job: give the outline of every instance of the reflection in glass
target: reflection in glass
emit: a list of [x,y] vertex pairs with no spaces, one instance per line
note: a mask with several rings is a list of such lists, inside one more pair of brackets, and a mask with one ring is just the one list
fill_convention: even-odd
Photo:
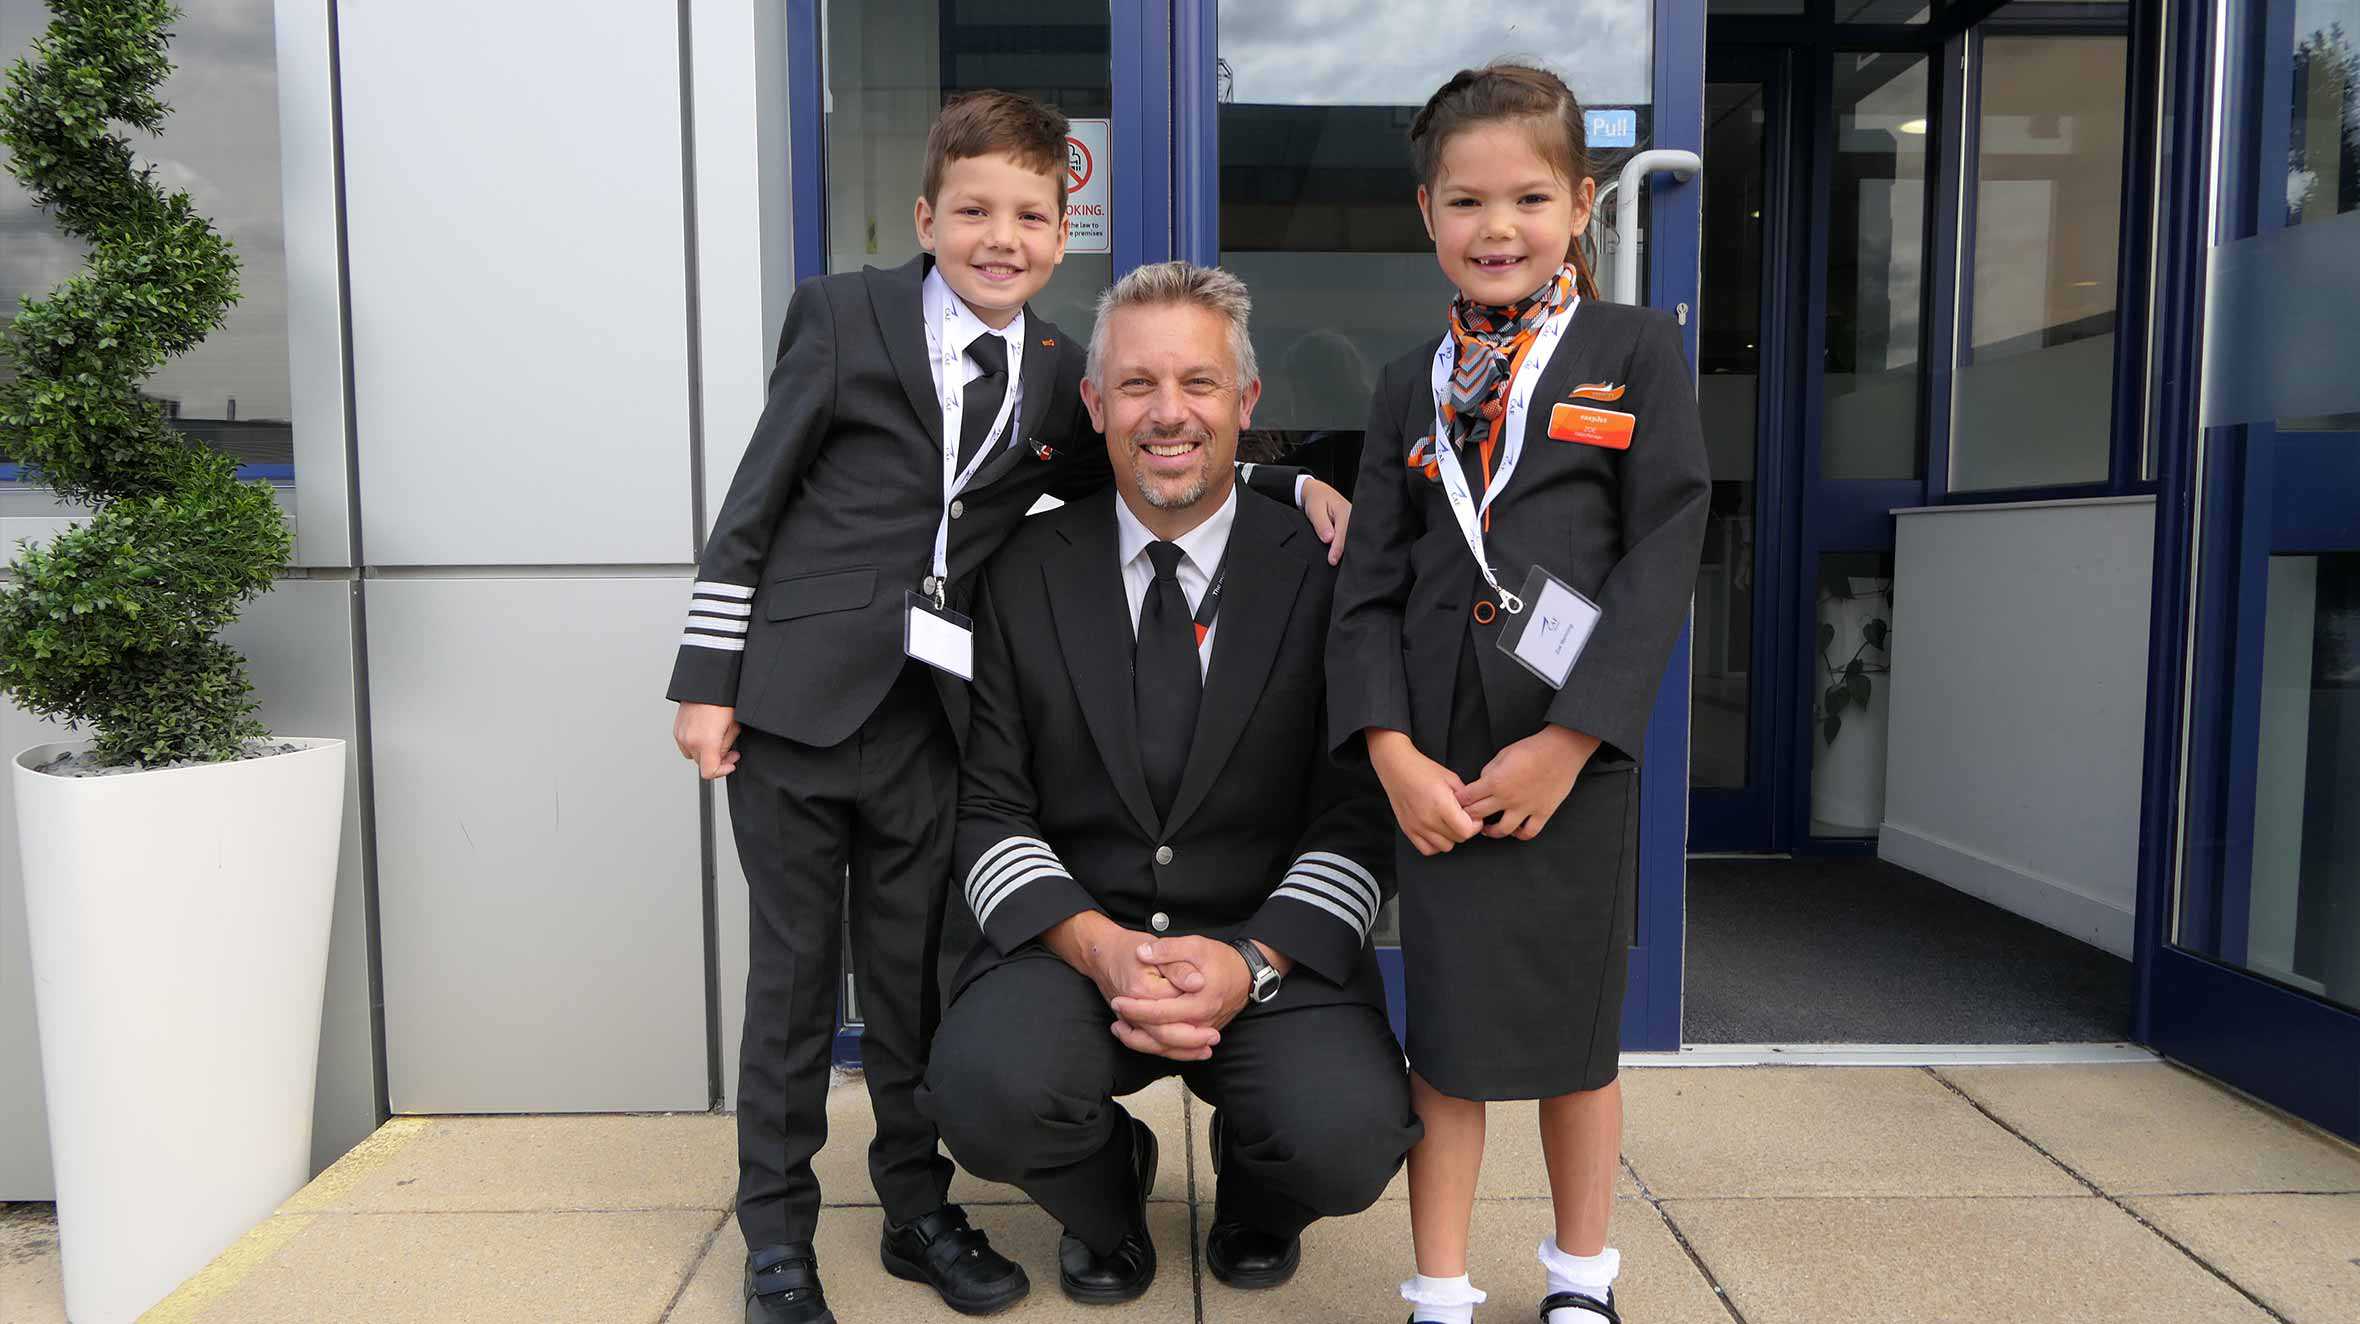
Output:
[[1956,378],[1951,487],[1960,490],[2103,482],[2109,471],[2126,41],[2112,36],[1994,37],[1984,40],[1972,238],[1971,319]]
[[[195,206],[233,243],[241,263],[241,298],[224,325],[188,352],[169,360],[146,385],[145,393],[161,402],[175,426],[275,478],[291,477],[292,444],[273,0],[210,0],[182,7],[170,52],[177,69],[159,94],[173,108],[161,137],[132,136],[133,151],[164,189],[188,191]],[[36,210],[15,180],[0,173],[0,320],[12,319],[23,296],[41,296],[79,269],[85,251],[59,233],[53,216]],[[0,0],[0,66],[24,56],[52,18],[43,0]]]
[[1926,207],[1929,86],[1926,58],[1905,53],[1839,54],[1835,57],[1836,154],[1832,194],[1827,214],[1827,308],[1820,474],[1829,479],[1912,479],[1920,476],[1920,395],[1924,337],[1920,305]]
[[1811,834],[1816,837],[1876,836],[1882,822],[1890,696],[1890,628],[1893,615],[1894,557],[1890,551],[1823,554],[1819,568],[1816,617],[1816,667],[1812,673],[1811,774]]
[[1748,784],[1755,544],[1757,425],[1763,271],[1766,125],[1765,88],[1761,83],[1712,83],[1706,89],[1704,220],[1699,329],[1699,402],[1712,472],[1712,502],[1695,597],[1690,773],[1692,787],[1740,787]]
[[[1111,114],[1109,10],[1104,0],[1044,0],[1019,6],[946,3],[942,0],[870,0],[857,4],[829,2],[824,17],[828,95],[826,170],[828,271],[898,266],[919,253],[912,215],[923,176],[927,132],[945,101],[960,92],[992,88],[1038,97],[1074,119],[1107,118]],[[1096,299],[1112,280],[1112,255],[1069,253],[1032,307],[1073,337],[1088,337]]]
[[2325,220],[2360,206],[2360,0],[2297,0],[2295,18],[2287,186],[2287,225]]
[[1439,332],[1451,293],[1417,213],[1405,137],[1411,118],[1430,93],[1457,70],[1507,55],[1539,61],[1563,76],[1588,109],[1633,107],[1636,132],[1633,146],[1594,145],[1592,167],[1603,186],[1648,132],[1651,91],[1651,5],[1645,0],[1591,0],[1536,26],[1527,4],[1482,0],[1455,7],[1445,23],[1428,10],[1376,0],[1340,0],[1317,6],[1222,2],[1219,11],[1220,262],[1247,282],[1255,297],[1254,336],[1265,379],[1256,425],[1277,434],[1255,439],[1303,448],[1289,457],[1326,476],[1347,476],[1377,372],[1385,363]]
[[1922,24],[1929,21],[1932,6],[1925,0],[1835,0],[1834,13],[1837,22],[1872,24]]

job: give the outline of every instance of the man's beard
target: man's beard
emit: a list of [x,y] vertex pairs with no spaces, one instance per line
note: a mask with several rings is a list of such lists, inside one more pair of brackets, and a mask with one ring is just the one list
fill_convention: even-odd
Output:
[[[1133,437],[1135,481],[1144,500],[1158,510],[1178,510],[1190,508],[1205,497],[1210,490],[1212,477],[1210,465],[1212,436],[1208,433],[1194,428]],[[1190,440],[1198,443],[1199,470],[1184,487],[1168,494],[1158,488],[1159,479],[1145,466],[1146,444]]]

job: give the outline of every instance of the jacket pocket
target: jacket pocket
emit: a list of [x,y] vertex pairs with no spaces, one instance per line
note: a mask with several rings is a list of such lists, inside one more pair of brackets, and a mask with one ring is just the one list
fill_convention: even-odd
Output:
[[769,621],[779,621],[817,614],[854,609],[868,605],[874,598],[876,571],[872,568],[809,574],[773,581],[768,589],[765,616]]

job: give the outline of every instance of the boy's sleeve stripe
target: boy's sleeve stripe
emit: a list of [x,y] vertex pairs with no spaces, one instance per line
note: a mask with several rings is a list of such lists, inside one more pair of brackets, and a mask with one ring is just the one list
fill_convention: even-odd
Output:
[[752,606],[750,602],[724,600],[698,595],[692,598],[692,611],[706,614],[732,616],[741,618],[750,617]]
[[755,586],[730,584],[716,581],[700,581],[693,582],[692,594],[748,601],[755,596]]
[[746,646],[744,638],[721,636],[690,631],[684,633],[680,642],[684,646],[691,646],[728,651],[743,652]]

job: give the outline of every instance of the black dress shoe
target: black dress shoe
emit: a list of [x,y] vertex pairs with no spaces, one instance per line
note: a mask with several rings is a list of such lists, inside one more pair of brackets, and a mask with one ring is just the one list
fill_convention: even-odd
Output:
[[1612,1324],[1622,1324],[1615,1307],[1613,1290],[1609,1287],[1603,1300],[1585,1293],[1563,1292],[1553,1294],[1545,1298],[1540,1308],[1540,1318],[1545,1323],[1553,1310],[1572,1307],[1596,1312]]
[[1026,1271],[992,1249],[984,1233],[970,1226],[964,1211],[956,1204],[949,1204],[898,1227],[887,1220],[881,1234],[880,1256],[884,1266],[895,1278],[931,1285],[950,1308],[966,1315],[991,1315],[1016,1303],[1030,1291]]
[[1156,1254],[1146,1225],[1145,1206],[1153,1184],[1158,1158],[1158,1141],[1149,1126],[1133,1117],[1131,1124],[1137,1201],[1133,1224],[1112,1254],[1098,1255],[1069,1231],[1062,1235],[1059,1247],[1060,1285],[1068,1299],[1085,1304],[1114,1304],[1133,1301],[1144,1295],[1152,1284],[1156,1270]]
[[1224,1222],[1217,1217],[1205,1243],[1205,1261],[1216,1279],[1237,1289],[1252,1290],[1275,1287],[1289,1281],[1300,1264],[1300,1237],[1281,1237],[1234,1222]]
[[744,1281],[746,1324],[836,1324],[820,1285],[813,1248],[807,1243],[767,1246],[748,1252]]

